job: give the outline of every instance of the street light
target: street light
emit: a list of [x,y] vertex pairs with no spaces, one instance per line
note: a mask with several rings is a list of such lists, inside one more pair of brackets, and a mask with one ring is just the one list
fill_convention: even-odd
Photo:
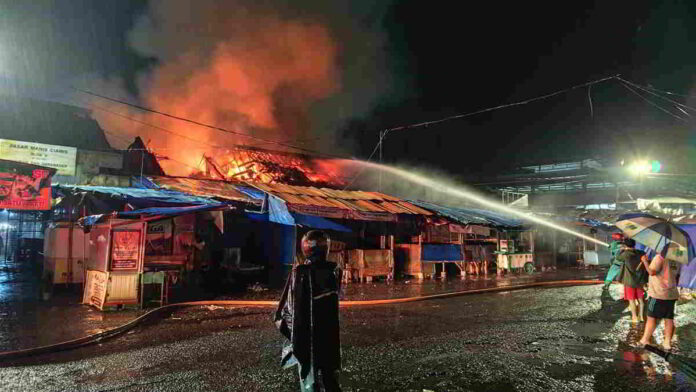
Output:
[[662,167],[661,163],[656,160],[650,161],[644,160],[640,160],[642,161],[637,161],[631,164],[628,168],[631,174],[638,176],[647,174],[652,173],[657,173],[661,171]]

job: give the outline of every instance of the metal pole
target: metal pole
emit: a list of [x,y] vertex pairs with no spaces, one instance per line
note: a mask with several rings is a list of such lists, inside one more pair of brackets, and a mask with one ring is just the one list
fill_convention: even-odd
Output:
[[144,149],[141,149],[141,164],[140,177],[140,181],[142,181],[143,172],[144,160]]
[[[379,138],[379,160],[380,166],[382,163],[382,156],[383,158],[382,151],[382,146],[384,135],[384,131],[380,131]],[[379,191],[382,192],[382,171],[380,168],[379,173]]]

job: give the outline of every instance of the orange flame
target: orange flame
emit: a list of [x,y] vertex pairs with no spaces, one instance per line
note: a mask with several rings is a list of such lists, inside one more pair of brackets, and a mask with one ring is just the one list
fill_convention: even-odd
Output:
[[214,157],[204,155],[198,168],[191,175],[195,177],[234,181],[243,181],[267,183],[281,183],[293,185],[338,186],[344,185],[344,181],[337,165],[333,165],[330,161],[286,152],[277,152],[253,148],[237,147],[222,154],[218,154]]

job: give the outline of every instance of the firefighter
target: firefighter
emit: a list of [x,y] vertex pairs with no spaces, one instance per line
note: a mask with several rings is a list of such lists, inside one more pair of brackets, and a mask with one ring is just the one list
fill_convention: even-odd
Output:
[[327,261],[330,242],[329,238],[323,231],[313,230],[302,236],[301,248],[305,261],[294,265],[286,284],[274,318],[277,328],[287,340],[282,350],[281,364],[285,369],[298,364],[301,391],[340,391],[338,375],[341,365],[340,353],[338,295],[340,287],[340,270],[336,264]]

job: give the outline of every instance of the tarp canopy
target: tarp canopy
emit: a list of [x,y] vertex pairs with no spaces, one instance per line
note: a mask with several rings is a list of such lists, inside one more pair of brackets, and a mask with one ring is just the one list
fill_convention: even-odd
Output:
[[498,227],[498,228],[517,229],[523,228],[524,224],[522,220],[513,217],[509,215],[504,214],[487,210],[468,208],[459,208],[444,206],[428,202],[422,201],[409,200],[409,202],[423,208],[437,213],[442,216],[464,225],[474,224]]
[[[292,225],[298,225],[314,229],[327,230],[331,230],[339,232],[352,232],[349,228],[327,219],[317,216],[295,213],[291,213],[295,224]],[[270,222],[268,214],[262,213],[247,212],[246,216],[253,220],[263,222]]]
[[464,258],[462,254],[460,245],[454,244],[423,244],[421,252],[421,261],[436,261],[440,262],[451,261],[463,261]]
[[124,212],[120,212],[116,215],[119,217],[152,216],[167,216],[182,215],[190,213],[226,209],[230,208],[230,206],[224,203],[219,203],[215,204],[210,204],[194,206],[178,207],[155,207],[129,211]]
[[327,219],[317,216],[301,214],[297,213],[292,213],[293,216],[297,225],[303,226],[315,229],[330,230],[341,232],[351,232],[351,230],[344,226]]
[[227,204],[223,203],[218,203],[214,204],[210,204],[193,206],[177,207],[155,207],[129,211],[119,212],[112,214],[102,214],[86,216],[80,219],[80,223],[84,228],[88,228],[101,221],[104,217],[109,216],[117,218],[132,218],[137,217],[174,216],[200,212],[228,209],[231,207]]
[[53,192],[59,195],[73,194],[83,192],[98,194],[110,198],[125,202],[139,208],[157,207],[166,206],[201,205],[206,204],[218,204],[218,201],[208,198],[190,195],[178,191],[163,189],[152,189],[121,187],[96,186],[56,185]]

